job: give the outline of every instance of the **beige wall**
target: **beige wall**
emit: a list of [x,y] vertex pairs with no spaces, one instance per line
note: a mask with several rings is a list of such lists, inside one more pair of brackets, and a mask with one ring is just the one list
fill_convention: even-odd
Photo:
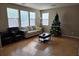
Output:
[[40,17],[39,19],[40,15],[40,11],[32,8],[22,6],[14,4],[10,4],[6,3],[7,4],[1,4],[0,2],[0,31],[6,31],[6,30],[8,27],[8,21],[7,16],[7,12],[6,8],[9,7],[9,8],[13,8],[21,10],[31,11],[32,12],[36,12],[36,25],[40,26]]
[[56,14],[57,13],[58,13],[60,22],[61,22],[61,28],[63,35],[73,36],[78,37],[79,37],[79,5],[75,5],[73,6],[69,6],[57,8],[50,9],[41,11],[41,13],[48,12],[49,12],[49,26],[43,26],[45,27],[45,31],[48,31],[46,32],[51,31],[48,29],[50,29],[52,22],[53,21]]

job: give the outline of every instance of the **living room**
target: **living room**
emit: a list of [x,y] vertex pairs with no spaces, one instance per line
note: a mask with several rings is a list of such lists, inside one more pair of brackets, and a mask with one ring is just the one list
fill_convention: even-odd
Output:
[[[79,42],[78,44],[79,40],[78,41],[79,37],[79,27],[78,29],[79,21],[79,4],[77,3],[64,3],[66,4],[62,3],[14,3],[16,4],[12,3],[3,3],[1,4],[0,2],[0,38],[1,36],[0,41],[0,55],[3,56],[7,55],[20,56],[50,56],[56,55],[59,56],[59,55],[61,56],[65,55],[63,56],[78,56],[79,54]],[[43,42],[43,43],[39,41],[40,39],[40,34],[45,33],[43,34],[47,33],[51,33],[50,31],[54,30],[52,29],[53,25],[52,25],[54,20],[57,19],[55,18],[59,19],[60,23],[61,34],[58,35],[60,36],[56,36],[51,34],[51,37],[53,37],[49,39],[52,39],[46,42]],[[11,34],[16,32],[12,31],[10,34],[11,30],[15,30],[17,33],[17,29],[19,34],[15,33],[17,34]],[[17,27],[18,28],[13,28],[13,27]],[[56,17],[57,15],[58,17],[58,18]],[[17,38],[15,37],[16,35],[17,37]],[[53,52],[52,50],[53,48]]]

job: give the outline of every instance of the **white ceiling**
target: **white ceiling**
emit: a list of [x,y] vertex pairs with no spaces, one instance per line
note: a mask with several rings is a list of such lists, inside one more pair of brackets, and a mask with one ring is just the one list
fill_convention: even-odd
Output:
[[78,3],[16,3],[19,5],[30,7],[36,9],[41,10],[53,8],[61,7],[73,5],[76,5]]

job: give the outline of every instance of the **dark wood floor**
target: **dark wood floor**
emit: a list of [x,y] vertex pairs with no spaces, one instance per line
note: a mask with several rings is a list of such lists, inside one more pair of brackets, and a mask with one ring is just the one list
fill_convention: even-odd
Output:
[[39,38],[37,37],[33,37],[28,39],[27,39],[11,44],[10,44],[2,48],[0,48],[0,55],[3,56],[9,56],[7,55],[12,56],[78,56],[79,54],[79,39],[75,39],[66,37],[52,37],[52,41],[51,39],[48,43],[45,43],[45,44],[38,41]]

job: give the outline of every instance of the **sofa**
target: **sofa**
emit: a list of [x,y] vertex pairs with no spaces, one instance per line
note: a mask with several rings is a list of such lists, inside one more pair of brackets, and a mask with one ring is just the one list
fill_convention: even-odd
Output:
[[2,46],[6,45],[10,43],[12,43],[16,41],[18,41],[24,38],[24,32],[19,30],[19,28],[17,27],[11,27],[13,28],[8,28],[6,32],[0,32],[1,40]]
[[42,33],[42,28],[39,26],[28,26],[25,28],[20,29],[25,32],[25,38],[27,38],[38,35]]

